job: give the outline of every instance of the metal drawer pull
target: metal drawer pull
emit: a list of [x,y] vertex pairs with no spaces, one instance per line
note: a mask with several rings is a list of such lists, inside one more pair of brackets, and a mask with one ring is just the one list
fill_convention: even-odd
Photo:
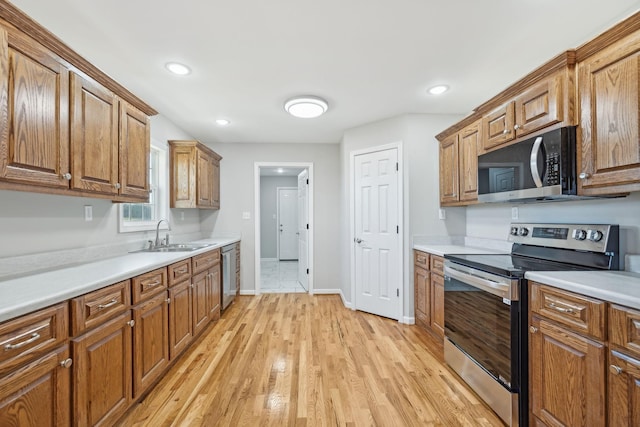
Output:
[[570,308],[565,308],[558,306],[555,305],[555,303],[551,303],[550,302],[549,307],[559,312],[563,313],[570,314],[574,313],[574,310]]
[[161,280],[159,281],[157,281],[146,284],[146,287],[154,287],[159,285],[163,282]]
[[4,348],[5,350],[6,351],[20,348],[26,345],[34,342],[40,338],[41,336],[39,333],[35,332],[33,333],[32,333],[30,338],[17,344],[6,344]]
[[620,375],[622,372],[623,374],[623,369],[620,367],[612,364],[609,368],[610,372],[614,375]]
[[538,328],[534,326],[530,326],[529,330],[531,331],[529,332],[533,334],[538,332]]
[[127,325],[131,326],[129,327],[134,327],[135,323],[135,320],[131,320],[127,322]]
[[71,367],[73,362],[71,358],[68,358],[61,362],[60,361],[60,366],[64,368],[69,368]]
[[103,304],[99,304],[97,307],[98,310],[102,310],[113,306],[119,303],[119,300],[117,299],[112,299],[109,303]]
[[177,273],[185,273],[189,270],[188,269],[187,267],[183,267],[174,271]]

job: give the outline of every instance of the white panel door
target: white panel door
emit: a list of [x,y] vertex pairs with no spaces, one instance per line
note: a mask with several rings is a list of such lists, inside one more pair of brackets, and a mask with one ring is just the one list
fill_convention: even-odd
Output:
[[309,206],[308,199],[308,172],[305,170],[298,175],[298,280],[305,290],[309,291],[308,282],[308,231],[309,216],[308,207]]
[[356,292],[355,309],[399,320],[400,312],[399,289],[401,285],[400,274],[400,236],[398,232],[398,175],[397,171],[398,149],[392,149],[355,156],[355,186],[354,190],[355,234],[355,284]]
[[297,188],[277,188],[278,198],[278,207],[277,211],[278,221],[278,260],[298,260],[298,238],[297,234],[298,230],[298,192]]

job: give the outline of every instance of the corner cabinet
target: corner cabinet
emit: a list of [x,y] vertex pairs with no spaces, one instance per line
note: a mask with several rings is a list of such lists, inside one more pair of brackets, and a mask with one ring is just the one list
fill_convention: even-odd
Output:
[[170,188],[171,208],[187,208],[220,209],[220,164],[221,156],[198,141],[169,141],[170,149]]

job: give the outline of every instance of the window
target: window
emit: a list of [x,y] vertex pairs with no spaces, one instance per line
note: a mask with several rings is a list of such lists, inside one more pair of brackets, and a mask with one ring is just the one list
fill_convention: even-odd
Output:
[[148,203],[122,203],[119,207],[119,233],[155,230],[157,223],[160,219],[168,219],[167,198],[167,151],[153,144],[150,151],[149,172],[150,195]]

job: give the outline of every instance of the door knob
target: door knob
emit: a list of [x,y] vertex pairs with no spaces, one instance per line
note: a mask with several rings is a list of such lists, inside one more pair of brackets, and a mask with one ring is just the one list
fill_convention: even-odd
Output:
[[362,243],[363,241],[363,240],[359,238],[355,238],[354,241],[358,244]]

